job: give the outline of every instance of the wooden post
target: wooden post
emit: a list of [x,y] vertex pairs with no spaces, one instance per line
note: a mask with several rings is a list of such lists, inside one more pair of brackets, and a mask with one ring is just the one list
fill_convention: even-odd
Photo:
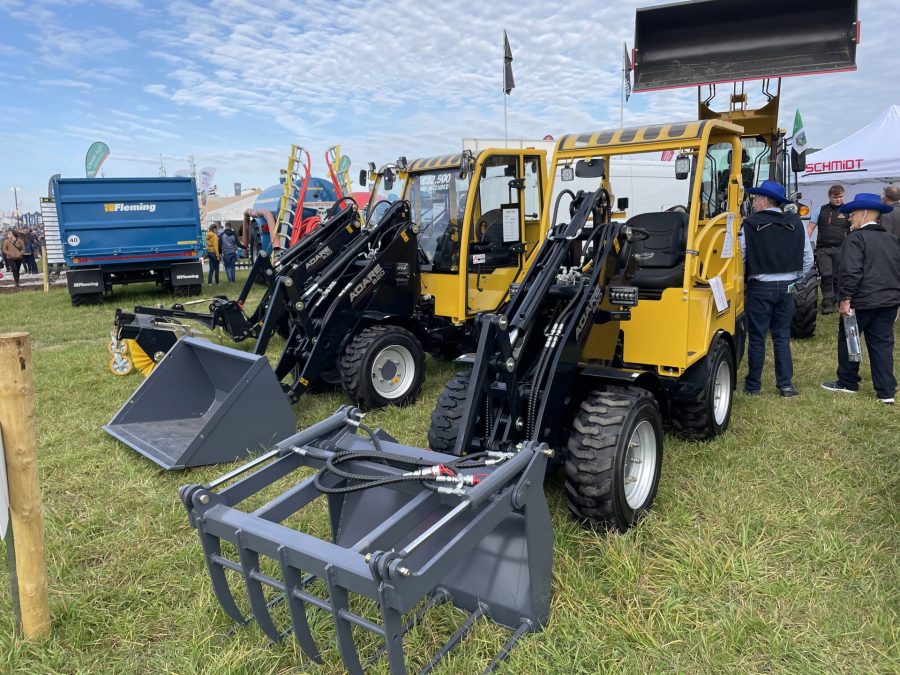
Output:
[[37,448],[35,430],[35,393],[29,333],[0,333],[0,425],[5,453],[11,517],[10,526],[14,532],[14,552],[16,560],[18,596],[21,613],[21,625],[25,639],[48,634],[50,626],[44,542],[45,534],[37,465]]
[[49,293],[49,275],[47,259],[47,249],[46,244],[42,244],[42,254],[41,258],[42,260],[43,282],[43,289],[45,293]]

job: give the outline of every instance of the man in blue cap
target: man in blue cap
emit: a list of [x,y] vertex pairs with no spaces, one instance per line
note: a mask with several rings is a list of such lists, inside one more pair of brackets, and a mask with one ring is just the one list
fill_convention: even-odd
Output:
[[[877,194],[859,193],[852,202],[844,204],[841,209],[849,214],[851,228],[845,242],[841,258],[840,295],[839,312],[843,318],[856,314],[859,331],[865,338],[877,400],[885,404],[894,404],[897,385],[893,372],[894,325],[900,305],[900,239],[885,230],[884,226],[878,222],[879,215],[892,212],[894,207],[883,203]],[[856,393],[859,387],[859,362],[850,361],[843,322],[839,326],[837,380],[821,384],[824,389],[837,392]]]
[[742,222],[741,243],[744,251],[747,285],[745,306],[748,323],[748,372],[745,379],[744,392],[749,395],[759,395],[761,388],[761,377],[765,356],[765,342],[767,334],[771,331],[775,364],[776,386],[781,397],[793,397],[800,394],[792,384],[793,370],[790,342],[790,325],[795,307],[792,291],[793,283],[801,278],[813,267],[813,252],[803,224],[797,213],[784,213],[781,208],[787,201],[784,187],[775,181],[765,180],[760,186],[746,190],[753,198],[752,205],[753,213]]

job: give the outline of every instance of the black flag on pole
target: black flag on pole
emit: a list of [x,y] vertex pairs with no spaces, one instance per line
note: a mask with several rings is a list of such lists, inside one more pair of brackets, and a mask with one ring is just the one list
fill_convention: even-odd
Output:
[[623,59],[624,90],[625,94],[625,100],[628,101],[632,92],[631,79],[632,64],[627,47],[627,43],[623,43],[624,50]]
[[505,94],[509,95],[515,84],[511,65],[513,60],[509,43],[506,31],[504,29],[504,68],[503,89]]

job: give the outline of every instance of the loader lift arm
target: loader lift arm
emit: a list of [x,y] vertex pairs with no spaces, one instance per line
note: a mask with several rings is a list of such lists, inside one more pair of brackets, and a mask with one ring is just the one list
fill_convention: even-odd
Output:
[[[570,223],[553,224],[535,262],[501,314],[483,315],[474,366],[454,451],[458,455],[482,451],[504,451],[520,442],[539,439],[558,447],[560,433],[544,434],[545,420],[562,414],[566,391],[578,368],[578,356],[592,324],[627,318],[628,308],[637,302],[636,290],[623,285],[637,267],[629,252],[634,232],[621,223],[610,222],[610,194],[603,188],[591,193],[562,192],[556,203],[565,196],[573,197]],[[610,310],[600,310],[605,300]],[[560,425],[550,424],[551,431]]]

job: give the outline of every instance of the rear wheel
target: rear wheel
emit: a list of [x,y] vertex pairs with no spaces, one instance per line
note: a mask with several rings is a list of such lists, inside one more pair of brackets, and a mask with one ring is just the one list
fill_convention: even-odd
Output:
[[818,292],[818,284],[809,283],[804,290],[795,295],[795,308],[790,327],[791,338],[804,339],[813,337],[816,329]]
[[656,401],[649,392],[635,388],[616,388],[591,392],[581,404],[573,422],[573,431],[568,441],[565,465],[566,480],[565,487],[569,508],[575,516],[596,525],[624,532],[636,523],[653,503],[659,484],[663,453],[663,436],[662,421]]
[[424,377],[424,352],[417,338],[410,332],[398,326],[382,325],[367,328],[360,332],[347,347],[341,360],[341,379],[344,390],[353,401],[365,408],[378,408],[390,405],[403,406],[413,402],[421,389]]
[[459,372],[445,385],[445,389],[439,396],[432,414],[428,435],[429,446],[433,451],[452,453],[455,447],[464,410],[467,393],[471,377],[471,370]]
[[70,296],[71,298],[71,303],[73,306],[94,305],[98,305],[102,304],[102,293],[89,293],[87,294],[82,294]]
[[707,379],[703,399],[687,402],[673,401],[671,408],[671,422],[674,430],[680,437],[697,440],[711,439],[725,432],[729,423],[732,407],[735,382],[734,360],[731,347],[725,339],[717,339],[713,344],[708,355],[709,363]]

